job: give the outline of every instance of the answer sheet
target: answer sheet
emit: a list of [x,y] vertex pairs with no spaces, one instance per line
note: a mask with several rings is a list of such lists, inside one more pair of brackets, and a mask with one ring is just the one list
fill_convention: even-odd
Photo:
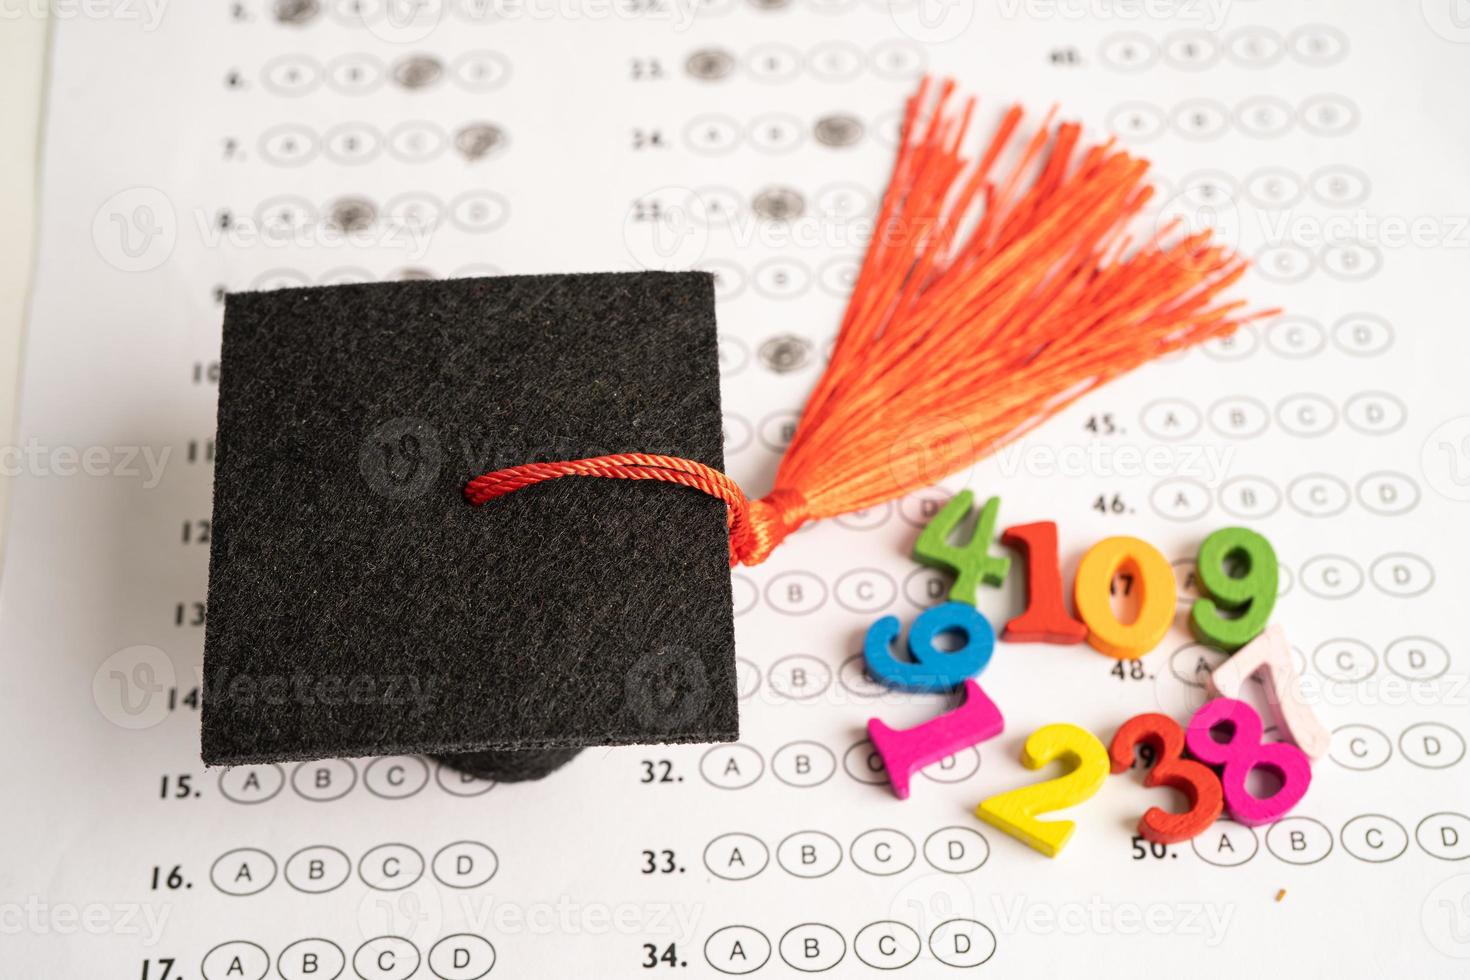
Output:
[[[0,764],[0,974],[140,980],[796,975],[1092,975],[1457,976],[1470,964],[1470,654],[1464,634],[1470,504],[1469,136],[1470,24],[1455,3],[1033,0],[506,0],[244,0],[218,4],[119,2],[57,7],[38,252],[19,430],[4,460],[14,483],[0,602],[0,711],[11,746]],[[891,161],[904,99],[929,72],[980,96],[979,130],[1020,101],[1034,127],[1050,106],[1153,160],[1160,192],[1141,229],[1172,216],[1217,231],[1256,262],[1235,293],[1282,316],[1119,380],[935,491],[803,530],[762,566],[734,572],[742,714],[739,744],[588,750],[541,783],[470,782],[428,758],[354,759],[218,770],[201,766],[198,725],[222,295],[229,291],[399,278],[657,268],[703,268],[717,273],[729,471],[753,495],[767,489],[807,391],[823,368]],[[1333,737],[1304,801],[1284,820],[1254,829],[1223,820],[1191,843],[1159,847],[1135,835],[1144,809],[1180,803],[1127,772],[1064,813],[1077,831],[1054,860],[974,818],[980,800],[1056,775],[1021,766],[1021,743],[1041,725],[1069,721],[1107,741],[1131,715],[1160,710],[1183,722],[1205,700],[1204,675],[1223,658],[1194,643],[1185,625],[1195,551],[1209,532],[1240,523],[1269,537],[1283,566],[1277,611],[1302,673],[1302,693]],[[1081,554],[1107,535],[1142,537],[1175,562],[1181,611],[1163,644],[1132,665],[1081,646],[1000,643],[980,682],[1007,719],[1004,734],[931,767],[897,800],[865,735],[869,717],[906,728],[949,709],[951,698],[884,692],[863,675],[861,638],[882,614],[909,625],[949,584],[909,555],[935,505],[962,488],[1001,499],[998,527],[1056,520],[1067,591]],[[1025,603],[1020,560],[1001,589],[982,589],[981,608],[999,630]]]

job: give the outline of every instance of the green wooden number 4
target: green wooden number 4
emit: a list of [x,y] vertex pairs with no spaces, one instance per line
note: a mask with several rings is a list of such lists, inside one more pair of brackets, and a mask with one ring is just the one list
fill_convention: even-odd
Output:
[[993,536],[1000,502],[998,497],[989,498],[979,513],[974,532],[969,541],[962,545],[951,544],[951,536],[970,513],[973,500],[973,493],[967,489],[949,500],[924,528],[914,546],[913,557],[923,565],[953,571],[957,578],[949,593],[948,600],[976,605],[979,583],[997,587],[1003,584],[1010,566],[1010,559],[991,555],[988,549]]

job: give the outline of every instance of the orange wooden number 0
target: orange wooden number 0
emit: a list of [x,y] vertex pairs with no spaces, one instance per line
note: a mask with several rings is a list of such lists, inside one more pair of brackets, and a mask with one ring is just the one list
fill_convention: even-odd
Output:
[[[1119,659],[1135,659],[1149,652],[1162,640],[1172,623],[1176,612],[1177,589],[1170,563],[1156,548],[1139,538],[1119,536],[1100,540],[1086,553],[1079,564],[1074,581],[1074,601],[1078,614],[1088,627],[1088,643],[1101,652]],[[1131,623],[1122,623],[1114,613],[1112,605],[1112,582],[1120,572],[1131,573],[1129,588],[1137,592],[1138,614]]]

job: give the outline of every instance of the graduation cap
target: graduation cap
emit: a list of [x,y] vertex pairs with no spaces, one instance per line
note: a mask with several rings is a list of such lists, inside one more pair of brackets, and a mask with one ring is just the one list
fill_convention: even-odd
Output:
[[924,82],[907,106],[894,172],[827,367],[811,393],[768,495],[752,501],[723,472],[712,280],[700,272],[578,275],[346,286],[230,296],[227,301],[221,377],[202,739],[206,763],[247,763],[348,755],[436,752],[474,773],[502,779],[539,777],[586,745],[731,740],[737,733],[729,564],[758,564],[803,523],[879,505],[965,468],[1102,384],[1160,355],[1223,336],[1259,316],[1221,298],[1247,266],[1205,232],[1177,233],[1167,225],[1135,246],[1127,228],[1150,198],[1146,163],[1109,142],[1080,151],[1080,126],[1048,123],[1013,148],[1023,113],[1008,109],[984,153],[969,159],[962,150],[976,104],[952,105],[953,84]]
[[738,736],[726,508],[718,500],[669,485],[650,487],[615,480],[547,482],[483,509],[464,502],[466,480],[503,465],[636,450],[666,453],[722,468],[722,433],[712,281],[704,272],[511,277],[325,287],[230,295],[226,304],[219,401],[202,728],[203,761],[224,764],[408,753],[448,754],[463,769],[498,780],[539,776],[588,745],[729,740]]

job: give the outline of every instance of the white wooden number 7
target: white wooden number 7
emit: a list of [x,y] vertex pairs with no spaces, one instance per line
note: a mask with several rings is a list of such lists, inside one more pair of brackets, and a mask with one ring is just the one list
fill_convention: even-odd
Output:
[[1293,666],[1290,647],[1281,625],[1272,624],[1247,645],[1234,653],[1208,677],[1207,685],[1211,695],[1242,700],[1245,683],[1253,676],[1259,675],[1275,720],[1282,733],[1314,761],[1326,757],[1330,746],[1331,736],[1302,697],[1300,679]]

